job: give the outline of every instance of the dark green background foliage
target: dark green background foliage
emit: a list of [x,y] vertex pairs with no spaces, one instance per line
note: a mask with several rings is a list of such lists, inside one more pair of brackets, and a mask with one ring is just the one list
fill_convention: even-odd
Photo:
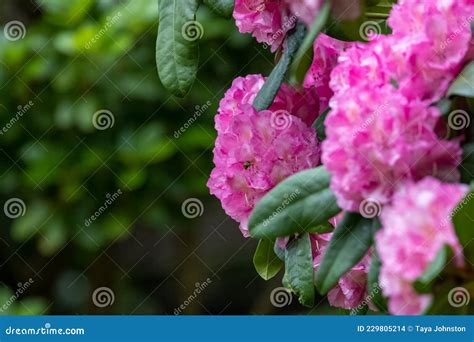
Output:
[[[198,18],[205,31],[200,43],[200,64],[197,79],[187,97],[180,99],[171,96],[161,86],[156,72],[155,47],[158,14],[156,0],[121,1],[117,0],[2,0],[0,4],[0,120],[2,128],[15,117],[19,107],[34,103],[0,138],[0,206],[11,198],[21,198],[27,207],[23,217],[10,220],[1,210],[0,269],[0,306],[30,277],[35,282],[1,314],[30,314],[45,313],[170,314],[194,292],[196,282],[202,283],[209,277],[213,282],[182,313],[287,313],[301,310],[296,299],[285,309],[274,309],[269,300],[270,291],[281,284],[281,274],[267,283],[258,278],[252,264],[252,255],[256,242],[242,238],[235,223],[223,213],[217,200],[211,198],[205,185],[212,166],[212,150],[214,138],[213,119],[220,98],[236,76],[252,73],[267,73],[273,68],[273,59],[269,52],[256,45],[249,36],[238,34],[233,21],[217,17],[205,8],[199,9]],[[97,308],[91,300],[92,292],[103,285],[114,290],[115,302],[111,307]],[[184,218],[180,206],[187,198],[197,198],[204,203],[204,215],[194,219]],[[26,28],[25,38],[15,41],[6,40],[2,27],[13,20],[21,20]],[[92,123],[93,114],[103,109],[113,112],[114,126],[105,130],[96,130]],[[86,220],[119,189],[122,193],[95,222],[86,225]],[[181,135],[174,134],[192,118],[197,118]],[[211,107],[196,116],[196,106],[204,107],[209,100]]]

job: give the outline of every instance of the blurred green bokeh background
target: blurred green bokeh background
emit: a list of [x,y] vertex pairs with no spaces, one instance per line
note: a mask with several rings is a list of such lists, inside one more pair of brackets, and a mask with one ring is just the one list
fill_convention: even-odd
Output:
[[[200,71],[192,92],[184,99],[172,98],[159,83],[154,59],[157,24],[157,4],[155,0],[0,0],[0,124],[9,128],[0,137],[0,205],[15,197],[26,203],[22,216],[12,219],[1,213],[0,258],[0,314],[171,314],[192,295],[196,284],[211,279],[212,283],[183,310],[182,314],[253,314],[302,312],[295,298],[292,304],[282,309],[273,308],[269,300],[270,292],[280,285],[280,277],[267,283],[257,277],[252,265],[252,256],[256,243],[242,238],[236,223],[226,217],[217,201],[209,196],[205,183],[212,166],[212,151],[215,134],[213,120],[220,98],[236,76],[252,73],[269,73],[274,58],[249,37],[238,33],[232,20],[219,19],[206,8],[200,8],[198,19],[205,29],[200,44]],[[190,198],[198,198],[203,204],[203,215],[193,219],[186,218],[181,211],[182,202]],[[115,297],[113,304],[102,308],[93,304],[92,295],[95,288],[110,287]],[[92,116],[99,110],[109,110],[113,116],[113,126],[104,130],[95,129]],[[24,38],[8,40],[3,28],[13,21],[20,21],[25,27]],[[117,191],[122,192],[94,222],[85,222]],[[174,134],[199,111],[203,113],[178,137]],[[17,293],[30,278],[34,281],[22,294]],[[208,110],[202,110],[208,101],[212,104]],[[314,313],[326,313],[325,308]]]

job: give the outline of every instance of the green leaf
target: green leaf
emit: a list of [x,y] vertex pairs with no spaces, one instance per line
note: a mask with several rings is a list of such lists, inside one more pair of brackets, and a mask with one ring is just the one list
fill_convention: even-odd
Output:
[[310,67],[313,60],[313,46],[314,42],[323,28],[326,23],[329,16],[330,10],[330,2],[326,1],[320,10],[310,30],[306,36],[299,49],[297,53],[291,66],[292,82],[294,84],[302,84],[307,72]]
[[474,178],[474,143],[470,143],[463,146],[463,155],[461,167],[460,166],[461,176],[462,182],[465,183],[469,184]]
[[352,213],[346,213],[344,218],[337,226],[320,264],[316,274],[316,286],[322,294],[326,294],[338,281],[341,277],[362,259],[372,244],[374,234],[381,224],[376,220],[371,220],[364,218],[358,214]]
[[415,281],[413,285],[415,289],[418,293],[429,293],[432,291],[432,287],[436,279],[441,273],[445,268],[447,264],[452,258],[454,254],[450,246],[445,244],[439,251],[436,256],[431,262],[428,267],[420,277]]
[[283,263],[278,257],[273,250],[274,242],[269,240],[260,240],[253,258],[253,261],[255,268],[260,276],[265,280],[268,280],[272,278],[279,272],[283,265]]
[[183,97],[188,93],[195,79],[198,67],[199,53],[197,40],[203,33],[201,25],[195,21],[195,15],[199,5],[199,0],[158,0],[159,12],[159,21],[158,34],[156,48],[156,61],[159,75],[164,87],[170,91],[175,95]]
[[285,283],[284,285],[297,295],[301,304],[310,307],[314,305],[315,295],[313,280],[314,278],[313,263],[311,245],[309,234],[306,233],[289,243],[286,249],[285,256]]
[[286,44],[281,58],[278,63],[269,76],[253,102],[253,105],[256,111],[261,111],[269,108],[273,102],[278,92],[296,53],[305,37],[306,32],[306,28],[304,24],[300,22],[298,22],[295,28],[287,34]]
[[379,283],[379,277],[381,265],[381,261],[379,255],[374,247],[371,258],[371,262],[369,271],[368,276],[368,285],[367,283],[368,294],[371,298],[371,302],[383,313],[388,313],[387,304],[387,299],[382,295],[382,290]]
[[474,97],[474,62],[472,62],[467,65],[454,81],[451,85],[447,92],[447,96],[457,96],[470,97]]
[[340,210],[337,205],[335,196],[329,188],[330,179],[330,175],[323,166],[300,172],[288,178],[280,183],[271,191],[259,201],[252,213],[249,222],[249,229],[251,236],[258,238],[274,239],[278,237],[289,236],[296,233],[310,232],[318,232],[318,227],[321,227],[321,233],[328,230],[324,225],[328,220],[336,215]]
[[216,13],[221,16],[227,18],[231,18],[234,7],[234,0],[204,0],[204,3]]
[[329,106],[327,109],[318,116],[313,125],[313,126],[316,130],[318,139],[320,141],[324,141],[326,138],[325,130],[325,126],[324,123],[326,118],[330,111],[330,110]]
[[453,211],[452,221],[454,225],[458,239],[463,248],[463,253],[469,264],[474,264],[474,228],[473,230],[474,222],[474,192],[469,192]]

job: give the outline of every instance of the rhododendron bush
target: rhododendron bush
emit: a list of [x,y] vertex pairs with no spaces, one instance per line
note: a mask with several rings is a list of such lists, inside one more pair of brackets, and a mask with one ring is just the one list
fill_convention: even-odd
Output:
[[[244,238],[260,239],[253,260],[257,271],[265,281],[281,273],[283,285],[297,296],[302,305],[315,306],[316,292],[326,295],[330,305],[357,313],[371,310],[394,314],[465,313],[472,309],[467,305],[459,305],[459,297],[474,289],[474,127],[471,123],[474,106],[474,42],[472,35],[474,0],[401,0],[397,1],[289,0],[206,0],[204,4],[233,19],[240,33],[250,34],[275,56],[276,63],[270,75],[241,75],[234,80],[221,101],[215,120],[217,135],[214,151],[214,166],[208,182],[209,191],[219,199],[225,212],[239,223]],[[183,25],[200,19],[195,17],[200,0],[182,0],[173,9],[171,0],[160,2],[159,44],[171,47],[157,54],[158,70],[163,83],[174,94],[184,96],[191,86],[197,71],[197,41],[181,34]]]

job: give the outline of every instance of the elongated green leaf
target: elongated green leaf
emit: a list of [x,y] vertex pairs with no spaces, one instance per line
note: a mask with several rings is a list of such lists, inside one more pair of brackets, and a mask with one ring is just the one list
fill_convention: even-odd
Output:
[[432,287],[436,279],[446,267],[448,262],[453,258],[453,252],[450,246],[444,245],[439,251],[434,259],[430,264],[423,274],[414,282],[414,287],[418,293],[429,293],[432,291]]
[[381,265],[381,261],[377,252],[374,247],[371,259],[371,263],[368,275],[368,282],[367,286],[368,292],[368,297],[370,297],[372,303],[383,313],[388,313],[387,304],[387,299],[383,296],[379,281],[379,277]]
[[323,231],[327,231],[327,226],[323,226],[328,220],[336,215],[340,210],[337,205],[335,196],[329,188],[330,179],[330,175],[322,166],[314,169],[303,171],[288,178],[279,184],[265,196],[261,200],[256,206],[253,211],[249,221],[249,228],[251,236],[259,238],[273,239],[277,237],[289,236],[295,233],[301,233],[310,231],[314,232],[320,226]]
[[364,218],[358,214],[352,213],[346,213],[345,217],[336,228],[318,269],[316,275],[316,286],[322,294],[327,293],[338,281],[342,276],[361,260],[373,243],[373,237],[380,224],[377,220],[371,220]]
[[273,102],[283,82],[294,57],[304,38],[306,33],[306,29],[304,24],[298,22],[295,28],[287,34],[286,45],[284,49],[282,57],[267,79],[261,90],[259,92],[254,101],[253,105],[256,110],[261,111],[269,108]]
[[272,278],[279,272],[283,265],[283,263],[274,252],[274,242],[269,240],[260,240],[253,258],[254,266],[258,273],[264,280],[268,280]]
[[448,90],[447,95],[452,96],[474,97],[474,62],[472,62],[467,65],[454,81]]
[[209,7],[215,12],[221,16],[227,18],[231,18],[234,7],[234,0],[204,0],[204,3]]
[[325,128],[324,122],[326,118],[330,111],[330,110],[329,106],[327,109],[318,116],[313,125],[317,132],[318,139],[319,141],[323,141],[326,139]]
[[463,248],[463,253],[469,264],[474,264],[474,228],[473,230],[474,222],[474,192],[469,192],[454,210],[453,213],[452,221],[455,227],[456,233],[459,241]]
[[326,23],[329,16],[330,10],[330,2],[326,1],[319,12],[310,30],[306,36],[297,53],[291,66],[292,82],[294,84],[302,84],[307,72],[311,65],[313,58],[313,46],[314,42],[323,28]]
[[195,15],[199,4],[199,0],[158,0],[159,12],[159,23],[156,50],[156,59],[158,71],[161,81],[166,89],[178,96],[185,96],[190,89],[195,79],[198,67],[199,52],[197,40],[203,35],[203,28],[195,19]]
[[284,285],[297,295],[301,304],[310,307],[314,305],[315,292],[313,280],[314,278],[313,263],[311,245],[309,236],[307,233],[302,235],[297,239],[290,242],[286,248],[285,257],[285,283]]

